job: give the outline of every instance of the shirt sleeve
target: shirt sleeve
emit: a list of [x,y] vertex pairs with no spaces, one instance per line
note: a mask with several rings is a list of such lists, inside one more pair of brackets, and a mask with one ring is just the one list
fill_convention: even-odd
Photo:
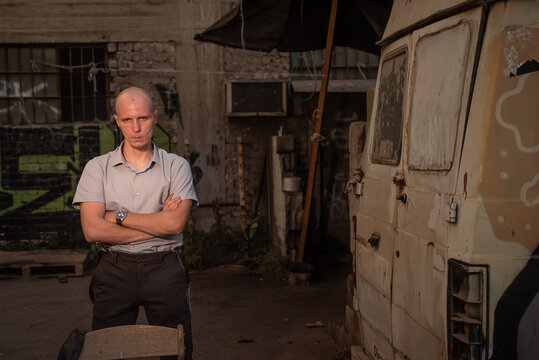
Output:
[[192,173],[191,168],[188,162],[183,157],[179,157],[172,162],[171,175],[171,188],[170,192],[174,193],[175,197],[179,196],[182,200],[189,199],[193,201],[193,208],[198,207],[199,203],[194,187]]
[[87,163],[80,178],[72,204],[73,208],[80,209],[81,202],[100,202],[105,203],[103,178],[104,176],[104,171],[97,158],[94,158]]

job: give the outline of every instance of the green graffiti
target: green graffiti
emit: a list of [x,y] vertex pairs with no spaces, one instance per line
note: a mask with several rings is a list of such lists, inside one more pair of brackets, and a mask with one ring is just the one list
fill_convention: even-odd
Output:
[[116,142],[114,132],[109,127],[106,123],[100,123],[99,126],[100,151],[101,154],[104,154],[113,150],[114,150],[117,145]]
[[[75,211],[70,204],[75,193],[79,175],[82,171],[81,164],[81,155],[80,151],[81,143],[80,135],[82,126],[88,126],[83,123],[74,123],[73,128],[73,150],[72,154],[60,155],[41,154],[33,155],[19,155],[18,160],[18,173],[22,176],[37,174],[58,174],[59,178],[69,176],[70,189],[66,192],[61,193],[58,197],[47,200],[45,204],[40,198],[47,195],[50,189],[4,189],[1,184],[1,171],[0,174],[0,191],[13,199],[0,211],[0,216],[18,209],[34,202],[39,206],[28,212],[35,214],[40,214],[54,212],[70,212]],[[116,128],[112,129],[107,123],[102,122],[98,124],[99,149],[100,155],[114,150],[118,146],[115,134]],[[153,142],[159,147],[167,151],[171,152],[170,136],[157,124],[154,129]]]
[[156,124],[154,128],[153,139],[154,144],[158,147],[165,150],[165,151],[169,152],[171,151],[170,140],[169,135],[160,126]]
[[58,155],[24,155],[19,157],[19,173],[37,173],[41,172],[52,173],[65,173],[68,169],[68,164],[72,162],[70,156]]
[[[83,171],[80,167],[80,150],[79,127],[87,124],[79,123],[74,123],[73,128],[74,143],[72,155],[50,155],[46,154],[32,155],[22,155],[18,157],[18,171],[21,175],[28,174],[38,174],[42,173],[63,175],[68,174],[70,179],[70,190],[62,194],[31,212],[33,214],[55,212],[70,212],[75,211],[71,205],[71,200],[75,193],[79,174]],[[5,189],[2,186],[0,172],[0,192],[11,195],[12,200],[11,204],[0,211],[0,216],[18,209],[37,200],[50,191],[46,189],[23,189],[19,190]],[[99,152],[103,154],[113,150],[117,146],[114,131],[109,128],[106,123],[99,123]]]

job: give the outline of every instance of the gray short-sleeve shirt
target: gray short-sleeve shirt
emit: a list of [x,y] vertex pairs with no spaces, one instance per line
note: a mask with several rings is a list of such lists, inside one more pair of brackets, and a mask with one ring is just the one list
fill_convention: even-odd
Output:
[[[159,212],[168,196],[173,192],[174,198],[189,199],[193,201],[193,207],[198,206],[198,200],[195,192],[190,165],[185,159],[175,154],[169,153],[155,146],[152,160],[138,171],[125,160],[121,150],[124,143],[111,152],[94,158],[88,162],[83,171],[73,201],[73,207],[80,208],[80,202],[103,202],[107,211],[115,211],[122,210],[142,214]],[[144,253],[169,250],[182,244],[183,240],[182,234],[161,238],[155,238],[128,244],[113,245],[110,249],[130,253]]]

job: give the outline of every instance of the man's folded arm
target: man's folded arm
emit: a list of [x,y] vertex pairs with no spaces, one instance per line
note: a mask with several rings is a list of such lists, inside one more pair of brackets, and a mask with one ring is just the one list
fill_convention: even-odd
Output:
[[[147,214],[129,213],[122,223],[123,227],[151,234],[155,237],[163,237],[180,234],[184,231],[192,206],[192,200],[188,199],[184,200],[177,198],[172,200],[168,199],[161,211],[154,213]],[[105,218],[112,223],[115,219],[115,213],[107,213]]]
[[81,225],[87,242],[103,242],[113,244],[124,244],[153,238],[154,236],[150,234],[130,228],[120,226],[105,219],[105,204],[100,202],[82,202],[80,205]]

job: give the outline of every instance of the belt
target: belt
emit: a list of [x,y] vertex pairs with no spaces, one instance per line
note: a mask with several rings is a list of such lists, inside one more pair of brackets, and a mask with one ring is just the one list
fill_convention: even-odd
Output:
[[172,254],[178,254],[178,250],[172,250],[160,252],[146,253],[129,253],[111,250],[109,249],[100,250],[104,255],[109,255],[113,257],[115,261],[138,262],[151,262],[162,261],[163,257]]
[[187,283],[191,283],[191,279],[185,256],[181,248],[177,248],[172,250],[159,252],[147,253],[128,253],[111,250],[108,248],[103,248],[99,251],[101,256],[105,255],[109,255],[113,257],[114,261],[123,261],[135,263],[142,263],[161,262],[166,255],[175,254],[179,258],[180,264],[184,269]]

